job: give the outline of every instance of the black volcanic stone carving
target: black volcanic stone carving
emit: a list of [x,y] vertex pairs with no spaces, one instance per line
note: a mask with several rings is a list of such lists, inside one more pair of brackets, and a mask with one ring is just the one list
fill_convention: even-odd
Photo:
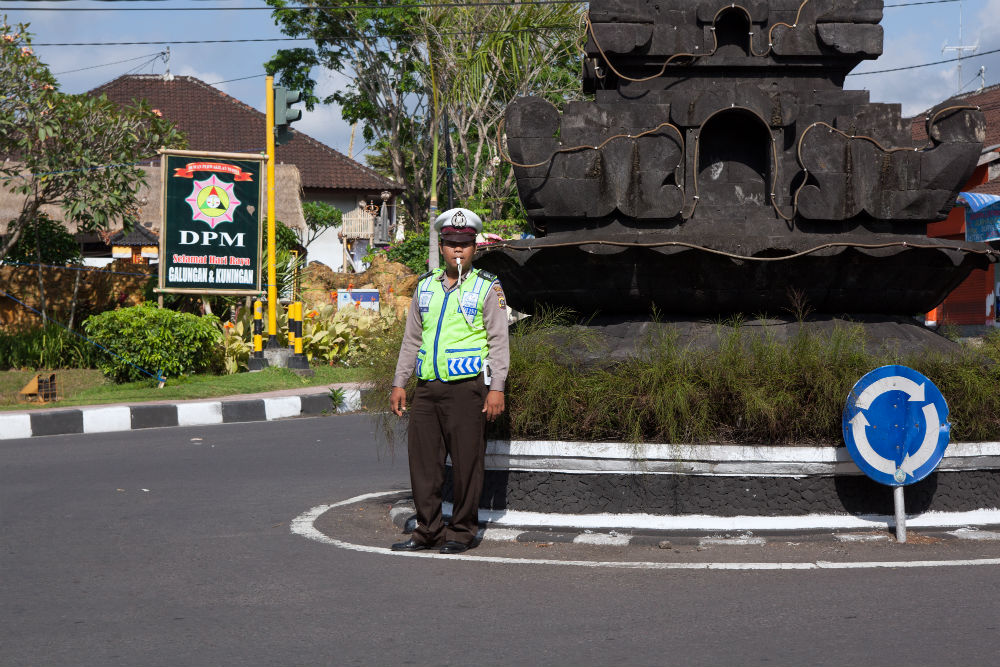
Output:
[[[594,93],[594,102],[570,102],[561,114],[543,98],[520,98],[506,110],[507,150],[515,168],[519,194],[538,237],[485,252],[476,264],[499,274],[513,308],[531,313],[537,304],[566,305],[584,312],[647,312],[652,304],[669,313],[709,315],[781,309],[791,288],[806,293],[813,311],[911,314],[931,309],[972,270],[997,260],[983,244],[927,239],[926,224],[944,217],[979,159],[985,127],[981,112],[960,104],[944,103],[927,114],[927,144],[915,144],[898,105],[869,103],[867,91],[843,91],[844,77],[860,62],[882,54],[881,0],[777,0],[736,3],[718,0],[593,0],[583,88]],[[763,263],[748,258],[803,254],[792,260]]]
[[[710,514],[720,516],[799,516],[807,514],[865,515],[893,515],[892,490],[861,475],[778,477],[687,475],[643,475],[487,470],[479,506],[484,509],[582,514],[587,513],[648,513],[664,515]],[[907,513],[918,514],[930,511],[951,512],[1000,507],[1000,470],[939,471],[907,488],[905,503]],[[451,468],[447,467],[443,498],[451,502],[453,491]]]

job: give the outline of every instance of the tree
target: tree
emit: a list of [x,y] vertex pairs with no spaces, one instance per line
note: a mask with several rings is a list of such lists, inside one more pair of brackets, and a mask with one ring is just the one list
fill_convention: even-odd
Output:
[[351,84],[321,101],[340,103],[346,121],[363,123],[363,136],[374,149],[368,163],[406,188],[402,197],[408,220],[415,224],[427,218],[430,172],[436,165],[432,140],[442,132],[437,120],[444,112],[453,122],[452,136],[459,151],[454,170],[458,200],[485,199],[484,188],[490,189],[490,201],[506,201],[515,189],[510,167],[496,164],[495,130],[508,104],[518,95],[543,94],[558,103],[579,95],[579,61],[584,33],[581,22],[583,4],[534,5],[514,3],[502,7],[494,4],[441,6],[409,0],[393,4],[380,0],[360,6],[347,0],[323,0],[292,3],[288,0],[267,0],[281,29],[290,36],[312,38],[316,47],[280,51],[265,67],[286,85],[307,91],[307,106],[320,101],[314,94],[316,82],[310,74],[314,67],[328,68],[346,76]]
[[[273,16],[284,33],[293,37],[307,37],[313,40],[315,47],[281,50],[264,66],[268,73],[277,76],[282,84],[304,92],[307,109],[312,109],[317,102],[340,104],[345,121],[362,123],[362,134],[367,143],[388,147],[387,173],[404,188],[402,202],[410,220],[420,220],[426,216],[429,163],[429,115],[426,109],[426,90],[418,69],[422,60],[418,37],[411,32],[418,23],[418,11],[415,0],[396,2],[377,0],[360,6],[351,0],[328,0],[310,1],[266,0],[274,9]],[[317,84],[310,71],[316,66],[343,74],[351,83],[321,101],[315,94]]]
[[476,5],[449,7],[431,6],[421,14],[434,60],[436,80],[440,90],[442,109],[455,129],[447,128],[457,147],[453,172],[456,197],[468,203],[478,201],[491,208],[494,217],[502,216],[504,207],[519,209],[518,205],[509,206],[515,187],[512,168],[501,162],[496,143],[498,126],[508,105],[518,96],[542,95],[561,108],[569,100],[582,98],[579,76],[579,58],[583,50],[584,32],[573,29],[579,25],[584,4],[521,5],[516,3],[508,6]]
[[304,236],[302,245],[307,248],[321,234],[331,228],[341,225],[343,213],[333,205],[318,201],[302,202],[302,208],[307,229]]
[[17,242],[10,250],[4,260],[8,262],[49,264],[59,266],[75,262],[80,258],[81,252],[80,245],[64,226],[43,213],[39,213],[35,219],[27,221]]
[[119,225],[129,230],[136,220],[138,191],[146,177],[138,162],[156,155],[158,147],[184,147],[183,136],[157,112],[142,102],[131,108],[120,108],[105,97],[60,94],[53,76],[33,52],[26,24],[11,27],[4,22],[0,28],[0,86],[4,91],[0,105],[0,181],[6,189],[25,197],[18,217],[9,222],[6,238],[0,245],[0,261],[18,241],[27,224],[37,219],[42,205],[60,207],[66,222],[75,224],[78,232],[106,230]]

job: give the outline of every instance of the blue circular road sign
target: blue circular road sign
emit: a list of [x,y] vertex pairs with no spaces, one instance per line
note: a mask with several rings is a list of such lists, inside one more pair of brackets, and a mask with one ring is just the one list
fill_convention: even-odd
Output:
[[891,486],[903,486],[919,481],[932,472],[940,462],[949,441],[951,424],[947,422],[948,408],[943,395],[929,379],[911,368],[897,365],[889,365],[873,370],[860,379],[849,394],[843,413],[843,435],[848,451],[859,468],[874,481]]

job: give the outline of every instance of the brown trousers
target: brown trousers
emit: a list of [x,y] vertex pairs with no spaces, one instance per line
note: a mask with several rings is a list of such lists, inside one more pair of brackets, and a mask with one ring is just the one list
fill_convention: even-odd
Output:
[[[487,390],[481,376],[452,382],[435,381],[418,381],[410,410],[408,432],[408,454],[411,483],[418,524],[414,532],[415,539],[434,546],[449,540],[471,545],[478,533],[478,505],[483,486],[485,449],[485,415],[483,411]],[[445,527],[442,515],[442,487],[444,482],[446,455],[450,455],[453,473],[453,514],[450,523]]]

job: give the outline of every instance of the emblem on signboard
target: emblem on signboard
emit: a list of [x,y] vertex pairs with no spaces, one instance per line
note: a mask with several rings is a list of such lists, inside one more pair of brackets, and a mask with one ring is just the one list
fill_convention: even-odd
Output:
[[200,220],[206,222],[213,230],[217,224],[224,222],[232,222],[234,210],[242,203],[234,195],[234,184],[219,180],[216,176],[212,174],[208,179],[201,181],[195,180],[192,192],[185,200],[191,207],[193,214],[192,219],[196,221]]

